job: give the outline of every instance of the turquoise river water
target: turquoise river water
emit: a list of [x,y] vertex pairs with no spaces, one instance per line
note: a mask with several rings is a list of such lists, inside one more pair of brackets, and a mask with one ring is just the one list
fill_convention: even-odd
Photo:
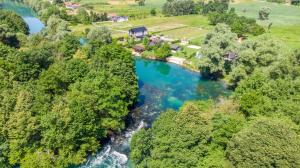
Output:
[[[138,102],[131,113],[131,119],[127,129],[121,134],[111,138],[109,142],[101,149],[99,151],[97,155],[89,157],[86,163],[77,168],[106,168],[131,167],[130,158],[128,157],[130,153],[129,145],[130,139],[136,131],[144,127],[150,127],[153,122],[161,113],[167,109],[179,109],[185,101],[192,100],[205,100],[211,98],[215,98],[219,96],[228,94],[228,92],[222,83],[213,81],[204,80],[199,73],[189,71],[179,66],[169,63],[139,58],[135,58],[136,72],[138,77],[139,89],[139,93]],[[12,10],[21,15],[29,26],[30,30],[30,33],[38,33],[43,29],[44,25],[36,16],[35,12],[26,5],[5,0],[6,1],[0,0],[4,9]]]

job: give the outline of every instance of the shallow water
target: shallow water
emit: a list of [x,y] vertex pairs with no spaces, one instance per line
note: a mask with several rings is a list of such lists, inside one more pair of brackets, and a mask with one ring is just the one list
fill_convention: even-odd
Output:
[[[133,110],[132,110],[128,128],[122,133],[111,138],[109,142],[100,150],[96,156],[90,157],[86,163],[77,167],[82,168],[104,168],[111,167],[115,168],[122,167],[132,167],[128,157],[130,152],[129,143],[132,136],[135,132],[144,127],[150,127],[153,122],[161,113],[167,109],[172,109],[176,110],[180,108],[186,100],[205,100],[211,98],[215,98],[221,95],[227,95],[228,93],[222,83],[214,81],[205,80],[197,73],[189,71],[177,65],[169,63],[151,60],[147,60],[140,58],[135,58],[136,72],[138,77],[139,89],[139,93],[138,102]],[[3,6],[6,9],[14,10],[24,18],[30,29],[30,33],[36,33],[42,30],[44,26],[35,16],[36,15],[33,10],[23,4],[10,2],[6,0]]]

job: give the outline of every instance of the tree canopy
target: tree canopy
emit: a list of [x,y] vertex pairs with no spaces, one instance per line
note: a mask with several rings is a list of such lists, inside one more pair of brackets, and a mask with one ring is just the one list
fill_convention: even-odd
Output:
[[297,134],[297,126],[290,121],[286,121],[283,119],[261,118],[256,120],[248,127],[242,130],[233,137],[230,142],[227,150],[229,159],[235,167],[260,167],[264,168],[271,167],[300,167],[300,147],[299,134]]
[[[1,58],[0,71],[1,82],[0,97],[0,167],[20,166],[25,168],[56,167],[67,167],[83,163],[88,155],[96,152],[102,144],[102,140],[114,132],[120,132],[125,126],[125,119],[136,100],[138,89],[133,59],[130,52],[118,44],[108,43],[88,43],[96,52],[92,53],[87,52],[85,48],[81,46],[78,39],[68,33],[61,35],[55,30],[60,30],[62,22],[58,18],[51,17],[47,28],[40,34],[32,36],[27,44],[20,50],[15,49],[0,43],[0,54]],[[78,57],[74,56],[79,52],[87,56]],[[55,44],[51,41],[55,39]],[[95,41],[99,39],[90,39]]]

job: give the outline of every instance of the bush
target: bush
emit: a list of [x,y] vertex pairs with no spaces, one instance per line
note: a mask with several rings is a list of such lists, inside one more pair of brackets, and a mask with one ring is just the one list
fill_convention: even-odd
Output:
[[262,20],[268,20],[269,19],[270,11],[271,13],[271,8],[267,7],[262,7],[259,11],[259,19]]
[[195,13],[195,4],[193,0],[168,0],[164,5],[162,10],[163,14],[170,16],[173,16],[186,15]]
[[245,37],[250,34],[255,36],[263,34],[265,31],[263,27],[257,24],[255,19],[253,19],[247,18],[243,16],[239,16],[236,14],[234,9],[232,9],[227,13],[219,13],[215,12],[210,14],[209,17],[210,24],[215,25],[219,23],[224,23],[230,26],[230,27],[232,31],[233,32],[238,34],[238,37]]

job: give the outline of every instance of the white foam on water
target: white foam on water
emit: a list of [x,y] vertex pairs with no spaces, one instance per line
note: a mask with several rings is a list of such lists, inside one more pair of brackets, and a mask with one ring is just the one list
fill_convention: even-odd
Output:
[[117,157],[117,159],[121,165],[125,165],[127,163],[128,159],[126,155],[118,152],[117,151],[113,151],[112,153],[113,157],[114,155],[116,159]]
[[125,168],[128,161],[128,157],[124,154],[117,151],[111,146],[115,146],[116,145],[122,147],[122,146],[129,147],[129,142],[130,142],[133,135],[138,131],[145,127],[145,125],[144,121],[141,121],[135,129],[130,129],[118,138],[111,138],[111,145],[109,145],[105,146],[102,151],[98,153],[95,157],[91,157],[85,165],[79,167],[82,168]]

